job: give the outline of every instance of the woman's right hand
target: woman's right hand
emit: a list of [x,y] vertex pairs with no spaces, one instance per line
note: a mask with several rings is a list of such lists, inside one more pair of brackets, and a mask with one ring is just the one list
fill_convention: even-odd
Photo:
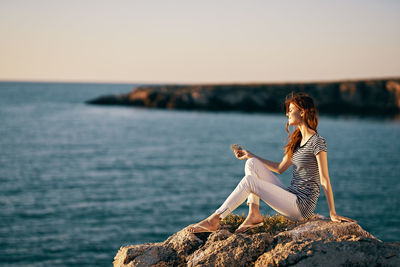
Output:
[[254,157],[256,156],[249,151],[247,150],[236,150],[235,153],[236,158],[240,159],[241,160],[249,159],[250,158]]

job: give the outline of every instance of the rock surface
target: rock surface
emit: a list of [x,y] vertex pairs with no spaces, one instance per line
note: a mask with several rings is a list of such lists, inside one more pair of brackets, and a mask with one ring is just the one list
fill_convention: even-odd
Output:
[[316,214],[311,218],[298,223],[292,228],[274,235],[266,232],[234,234],[224,227],[213,233],[190,234],[185,228],[173,235],[163,242],[138,245],[122,246],[115,257],[113,262],[114,266],[224,266],[400,266],[400,242],[383,242],[378,239],[363,229],[356,223],[344,223],[332,222],[327,218]]
[[240,111],[273,112],[282,112],[285,96],[291,92],[306,92],[316,100],[319,109],[321,113],[348,114],[365,114],[392,115],[400,113],[400,78],[382,79],[351,81],[321,82],[307,83],[281,83],[259,84],[182,85],[148,86],[137,87],[130,93],[124,94],[102,96],[85,102],[91,104],[114,105],[127,105],[157,108],[195,110],[208,110],[221,111],[225,110]]

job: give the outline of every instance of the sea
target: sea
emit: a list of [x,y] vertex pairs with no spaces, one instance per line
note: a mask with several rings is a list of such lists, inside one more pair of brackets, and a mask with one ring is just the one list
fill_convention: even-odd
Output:
[[[130,92],[140,84],[4,82],[0,82],[0,265],[5,266],[109,266],[121,246],[162,241],[179,230],[208,216],[218,208],[243,177],[245,161],[236,159],[229,147],[235,143],[268,160],[281,161],[287,136],[285,128],[286,118],[283,114],[163,110],[121,106],[102,106],[86,104],[85,101],[104,95]],[[340,215],[355,219],[366,230],[383,241],[400,241],[400,120],[396,118],[322,115],[319,119],[318,133],[325,138],[328,148],[328,164],[336,211]],[[315,213],[329,216],[328,204],[322,189]],[[292,167],[278,176],[286,186],[290,186]],[[274,216],[277,212],[262,202],[261,214]],[[247,207],[244,202],[234,213],[247,214]]]

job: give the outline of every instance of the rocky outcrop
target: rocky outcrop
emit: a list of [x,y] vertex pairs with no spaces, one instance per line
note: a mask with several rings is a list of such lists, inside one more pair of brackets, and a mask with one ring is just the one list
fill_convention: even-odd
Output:
[[309,219],[298,223],[284,231],[274,234],[264,231],[253,233],[232,234],[230,227],[222,227],[214,233],[190,234],[185,228],[173,235],[163,242],[138,245],[122,246],[113,260],[114,266],[254,266],[396,266],[400,266],[400,242],[383,242],[364,230],[356,223],[343,223],[333,222],[322,216],[316,215]]
[[209,110],[220,111],[224,110],[268,112],[282,112],[285,96],[291,92],[305,92],[315,98],[321,113],[344,114],[366,114],[391,115],[400,113],[400,78],[393,79],[377,79],[371,80],[349,81],[301,83],[242,84],[186,85],[144,86],[134,89],[131,93],[124,94],[103,96],[86,102],[92,104],[117,105],[128,105],[155,108],[198,110]]

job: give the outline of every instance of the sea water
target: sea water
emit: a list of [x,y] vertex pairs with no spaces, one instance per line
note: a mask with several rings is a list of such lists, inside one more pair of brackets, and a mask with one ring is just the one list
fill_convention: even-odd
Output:
[[[228,146],[236,142],[254,153],[269,160],[278,161],[282,158],[286,135],[284,114],[178,111],[117,106],[98,106],[85,104],[84,101],[106,94],[127,93],[138,84],[88,84],[0,82],[0,263],[9,266],[110,266],[120,246],[150,242],[159,242],[188,225],[203,219],[218,208],[244,175],[244,162],[235,158]],[[400,163],[400,123],[395,119],[321,116],[318,131],[327,141],[329,171],[337,213],[357,220],[362,227],[383,241],[400,241],[400,235]],[[315,212],[327,216],[330,212],[322,189]],[[290,184],[291,168],[279,177],[286,186]],[[262,214],[275,215],[275,211],[262,202],[261,209]],[[240,214],[247,212],[244,204],[234,212]]]

